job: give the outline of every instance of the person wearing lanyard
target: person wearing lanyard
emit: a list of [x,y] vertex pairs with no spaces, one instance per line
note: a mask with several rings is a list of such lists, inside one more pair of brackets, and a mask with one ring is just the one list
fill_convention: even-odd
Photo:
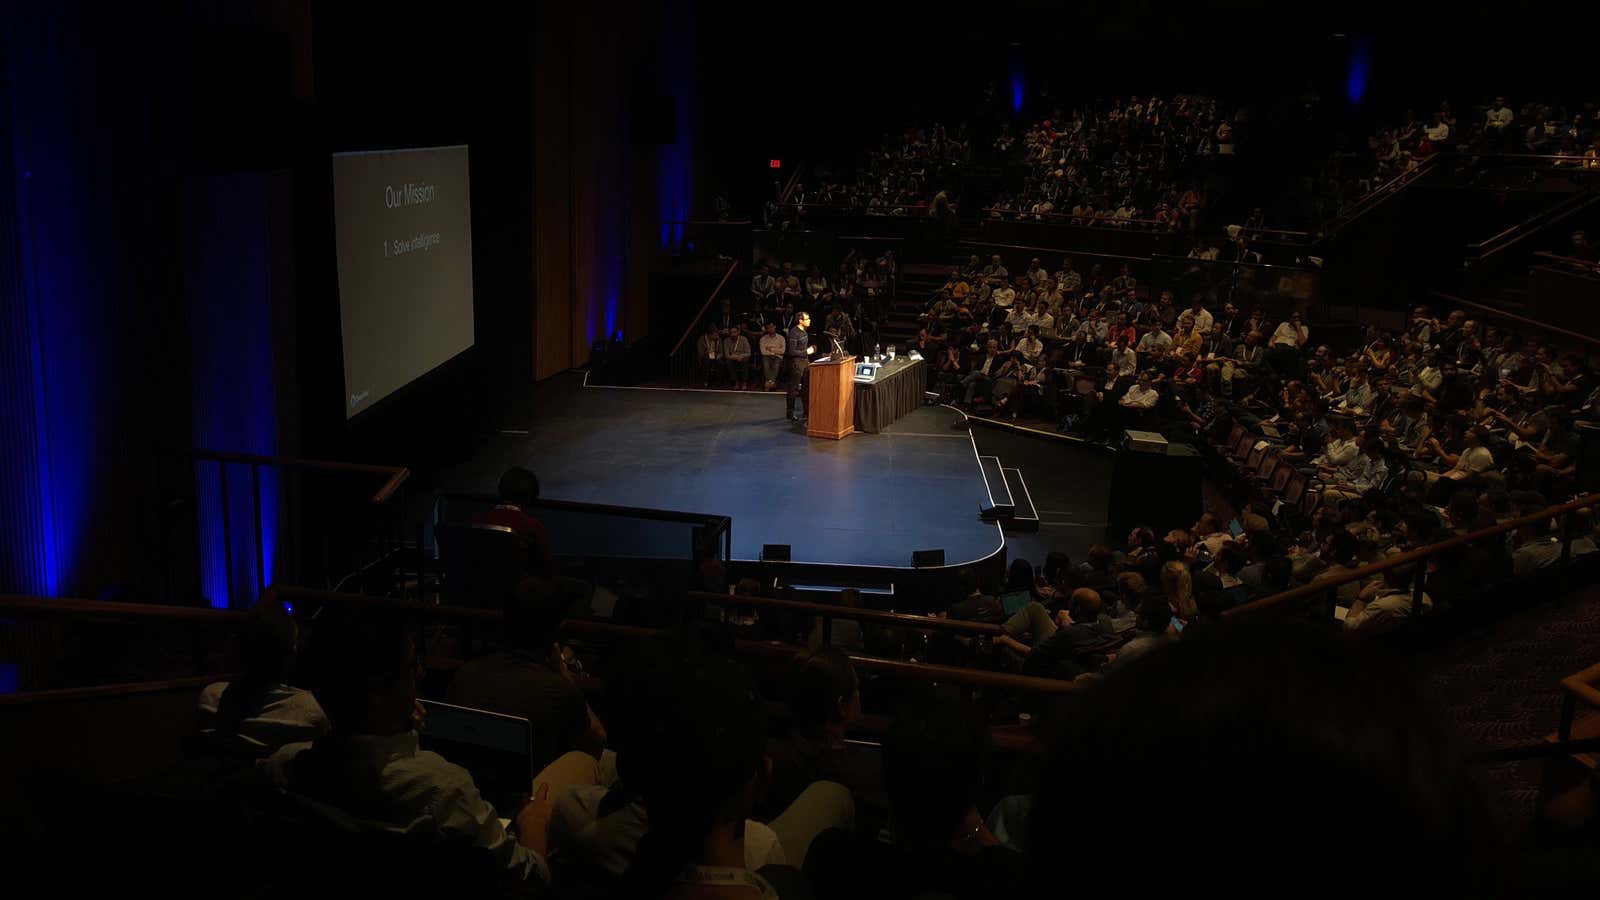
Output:
[[786,400],[786,412],[788,421],[796,421],[795,407],[797,397],[805,398],[808,388],[808,372],[810,360],[816,349],[809,341],[808,329],[811,322],[808,312],[800,312],[795,318],[793,326],[788,329],[785,362],[789,376]]

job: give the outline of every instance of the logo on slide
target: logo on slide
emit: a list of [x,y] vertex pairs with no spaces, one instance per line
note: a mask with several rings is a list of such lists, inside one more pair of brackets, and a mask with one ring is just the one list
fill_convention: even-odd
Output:
[[370,393],[368,390],[350,394],[350,405],[353,407],[360,404],[366,400]]

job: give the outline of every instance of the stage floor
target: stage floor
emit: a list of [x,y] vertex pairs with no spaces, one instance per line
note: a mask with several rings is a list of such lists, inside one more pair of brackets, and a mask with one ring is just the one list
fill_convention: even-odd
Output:
[[536,386],[527,434],[503,434],[470,462],[440,474],[440,488],[449,491],[493,491],[500,472],[515,464],[536,472],[546,498],[732,516],[732,558],[756,560],[764,543],[790,544],[794,562],[909,568],[913,550],[943,548],[948,566],[981,561],[1005,548],[1001,528],[978,517],[987,494],[970,432],[950,428],[962,415],[946,407],[919,408],[880,434],[855,434],[841,441],[806,438],[802,427],[785,419],[782,393],[719,392],[584,386],[581,373],[556,377]]

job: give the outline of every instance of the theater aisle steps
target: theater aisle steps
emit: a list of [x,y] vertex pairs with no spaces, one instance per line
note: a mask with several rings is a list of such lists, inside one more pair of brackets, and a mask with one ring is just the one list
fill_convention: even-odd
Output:
[[999,522],[1004,530],[1035,532],[1039,529],[1040,520],[1030,492],[1019,468],[1003,466],[998,456],[979,455],[979,459],[988,492],[988,503],[980,512],[985,519]]
[[949,266],[906,264],[901,267],[896,287],[896,294],[886,319],[880,329],[880,341],[886,345],[892,343],[899,345],[914,340],[919,329],[919,318],[936,293],[944,284],[949,270]]

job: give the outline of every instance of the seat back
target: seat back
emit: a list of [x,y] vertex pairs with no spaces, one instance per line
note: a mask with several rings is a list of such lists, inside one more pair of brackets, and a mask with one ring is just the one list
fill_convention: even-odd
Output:
[[1307,479],[1304,473],[1289,467],[1285,467],[1290,469],[1290,473],[1286,480],[1282,490],[1282,499],[1285,504],[1290,505],[1297,504],[1306,493]]
[[1256,469],[1257,476],[1264,480],[1269,479],[1280,464],[1281,458],[1277,452],[1270,451],[1263,454]]
[[1273,456],[1278,462],[1270,478],[1269,485],[1270,490],[1275,493],[1283,493],[1289,481],[1297,472],[1292,465],[1283,462],[1281,456]]
[[438,547],[442,602],[449,605],[501,609],[504,600],[528,572],[530,557],[529,542],[505,526],[480,524],[446,523],[435,526],[435,536]]
[[1252,447],[1249,451],[1244,462],[1244,466],[1247,471],[1256,471],[1266,455],[1266,447]]

